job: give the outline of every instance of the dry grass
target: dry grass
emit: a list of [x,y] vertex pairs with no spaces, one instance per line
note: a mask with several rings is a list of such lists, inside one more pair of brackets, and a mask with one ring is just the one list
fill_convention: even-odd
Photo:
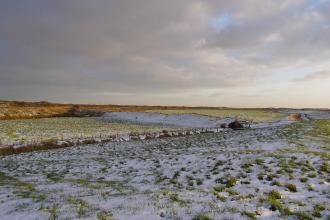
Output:
[[[76,116],[75,114],[77,111],[112,112],[132,112],[155,111],[184,111],[194,113],[194,111],[200,112],[201,110],[205,112],[207,111],[206,115],[220,117],[224,115],[219,113],[223,112],[227,116],[229,112],[233,112],[234,116],[239,116],[244,115],[244,112],[248,112],[250,114],[254,114],[261,111],[266,114],[274,112],[274,109],[235,109],[229,108],[207,107],[197,107],[175,106],[147,106],[125,105],[96,105],[74,104],[60,104],[45,102],[28,102],[6,101],[0,101],[0,120],[20,119],[41,118]],[[216,111],[216,115],[212,114],[212,111]]]
[[187,109],[165,110],[158,110],[156,111],[152,110],[148,112],[157,112],[165,114],[193,114],[202,115],[220,118],[225,118],[227,117],[236,118],[240,120],[246,120],[256,122],[273,122],[278,120],[283,117],[285,117],[285,114],[280,113],[267,109],[268,110],[262,109],[223,109],[196,109],[192,108],[191,109]]
[[75,112],[80,111],[90,111],[99,112],[118,111],[118,112],[125,111],[143,111],[155,109],[166,109],[177,108],[175,107],[147,106],[113,105],[85,105],[63,104],[59,104],[44,102],[26,102],[4,101],[0,101],[0,120],[20,119],[41,118],[75,116]]
[[300,121],[302,119],[301,114],[297,113],[293,113],[295,114],[290,114],[288,117],[289,120],[292,121]]

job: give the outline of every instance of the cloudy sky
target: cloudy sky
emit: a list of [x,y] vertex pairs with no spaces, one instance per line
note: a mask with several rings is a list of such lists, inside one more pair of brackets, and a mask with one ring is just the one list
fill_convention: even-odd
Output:
[[13,100],[44,100],[60,102],[163,105],[220,106],[247,107],[323,107],[330,108],[330,0],[142,0],[26,0],[22,1],[10,0],[0,0],[0,99]]

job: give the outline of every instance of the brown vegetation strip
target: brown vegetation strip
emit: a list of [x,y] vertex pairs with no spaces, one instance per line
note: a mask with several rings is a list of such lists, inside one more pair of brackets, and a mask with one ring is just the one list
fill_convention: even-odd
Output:
[[[126,105],[98,105],[76,104],[61,104],[45,102],[28,102],[6,101],[0,101],[0,120],[22,119],[39,118],[59,117],[90,116],[94,116],[100,114],[104,112],[138,112],[150,110],[163,110],[204,109],[211,109],[215,110],[224,109],[232,109],[234,108],[207,107],[197,107],[175,106],[148,106]],[[235,108],[237,110],[263,110],[276,111],[276,109],[257,109],[253,108],[249,109],[239,108]]]

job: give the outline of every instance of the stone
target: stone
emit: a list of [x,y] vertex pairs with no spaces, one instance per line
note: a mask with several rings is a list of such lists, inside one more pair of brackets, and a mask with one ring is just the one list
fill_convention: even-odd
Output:
[[241,129],[243,128],[243,125],[237,120],[235,120],[235,121],[228,124],[228,127],[234,130]]

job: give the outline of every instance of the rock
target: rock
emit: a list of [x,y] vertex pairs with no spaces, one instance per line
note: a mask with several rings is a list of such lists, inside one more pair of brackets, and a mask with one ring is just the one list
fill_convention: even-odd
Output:
[[158,136],[156,135],[158,134],[148,133],[145,135],[145,139],[147,140],[152,139]]
[[172,136],[172,134],[166,130],[164,130],[159,134],[159,138],[170,137]]
[[220,126],[220,128],[228,128],[227,124],[226,123],[222,123]]
[[302,119],[302,115],[299,113],[292,113],[294,114],[290,114],[288,117],[288,120],[293,121],[300,121]]
[[241,129],[243,128],[243,125],[237,120],[235,120],[235,121],[228,124],[228,127],[234,130]]
[[119,136],[119,140],[122,141],[129,141],[130,139],[130,135],[128,134],[123,134]]

